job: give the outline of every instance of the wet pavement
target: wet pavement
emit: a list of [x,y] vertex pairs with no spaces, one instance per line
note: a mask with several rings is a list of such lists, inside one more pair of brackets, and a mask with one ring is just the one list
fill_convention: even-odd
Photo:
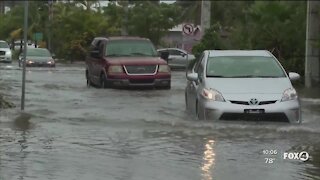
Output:
[[[0,180],[27,180],[31,179],[88,180],[185,180],[228,180],[232,179],[243,180],[268,180],[272,179],[291,180],[301,179],[310,180],[320,180],[320,89],[298,89],[302,99],[303,121],[302,125],[293,125],[285,123],[251,122],[217,122],[197,121],[186,113],[184,102],[185,72],[173,72],[172,90],[126,90],[87,88],[85,82],[84,67],[80,65],[74,66],[58,65],[55,69],[43,68],[31,68],[27,70],[26,101],[26,111],[22,113],[18,108],[0,111]],[[0,92],[19,107],[21,90],[21,70],[15,65],[0,64]],[[306,151],[310,156],[308,161],[284,159],[284,153],[299,152]]]

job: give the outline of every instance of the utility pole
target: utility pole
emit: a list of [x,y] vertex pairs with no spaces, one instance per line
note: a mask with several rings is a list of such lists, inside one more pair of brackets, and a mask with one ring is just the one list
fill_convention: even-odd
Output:
[[48,32],[48,48],[51,53],[52,53],[52,44],[51,39],[52,29],[51,31],[52,26],[53,10],[52,8],[53,2],[54,1],[50,0],[48,2],[48,21],[49,19],[48,25],[49,23],[48,27],[49,25]]
[[24,46],[23,53],[24,51],[23,58],[23,64],[22,81],[22,87],[21,104],[21,108],[22,112],[24,110],[25,102],[25,90],[26,72],[26,61],[27,45],[27,41],[28,23],[28,1],[26,0],[24,2],[24,31],[23,29],[24,35]]
[[124,17],[125,15],[122,25],[121,35],[124,36],[128,35],[128,28],[127,30],[128,24],[128,12],[129,0],[124,0],[123,2],[124,10],[124,14],[125,12]]
[[315,45],[319,40],[320,26],[319,18],[320,20],[319,12],[320,14],[319,8],[320,10],[320,2],[318,1],[307,0],[307,10],[306,31],[306,35],[305,66],[305,86],[309,88],[313,86],[312,82],[320,82],[320,57],[319,49],[320,48]]
[[202,0],[201,5],[201,27],[202,35],[204,35],[205,31],[206,30],[210,28],[210,24],[211,8],[211,1],[207,0]]

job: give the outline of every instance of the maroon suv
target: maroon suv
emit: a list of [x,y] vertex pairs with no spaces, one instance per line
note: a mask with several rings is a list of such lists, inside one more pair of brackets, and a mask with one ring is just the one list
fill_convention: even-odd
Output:
[[171,85],[171,74],[170,69],[165,60],[169,54],[162,54],[160,58],[152,43],[149,39],[137,37],[111,37],[107,38],[103,37],[98,37],[92,41],[89,53],[86,60],[86,71],[87,85],[89,86],[93,84],[102,88],[113,87],[126,87],[149,86],[167,89],[170,89]]

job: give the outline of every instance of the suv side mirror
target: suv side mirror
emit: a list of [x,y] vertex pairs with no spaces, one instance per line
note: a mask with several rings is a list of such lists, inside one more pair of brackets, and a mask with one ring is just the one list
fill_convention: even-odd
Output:
[[161,52],[160,53],[160,57],[165,60],[168,60],[169,54],[169,52],[165,51]]
[[183,57],[184,57],[188,54],[182,52],[179,54]]
[[52,53],[51,55],[54,60],[56,57],[55,53]]
[[93,50],[91,51],[90,52],[90,56],[96,58],[100,58],[100,52],[97,50]]

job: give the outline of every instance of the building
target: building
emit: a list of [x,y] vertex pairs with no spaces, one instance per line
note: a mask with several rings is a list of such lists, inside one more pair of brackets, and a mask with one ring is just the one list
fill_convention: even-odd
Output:
[[[202,35],[202,34],[200,26],[196,26],[192,24],[188,23],[184,23],[176,26],[169,30],[169,31],[162,39],[164,46],[169,47],[174,47],[186,50],[186,51],[191,52],[194,45],[200,42]],[[184,32],[185,27],[189,27],[191,28],[190,33]]]

